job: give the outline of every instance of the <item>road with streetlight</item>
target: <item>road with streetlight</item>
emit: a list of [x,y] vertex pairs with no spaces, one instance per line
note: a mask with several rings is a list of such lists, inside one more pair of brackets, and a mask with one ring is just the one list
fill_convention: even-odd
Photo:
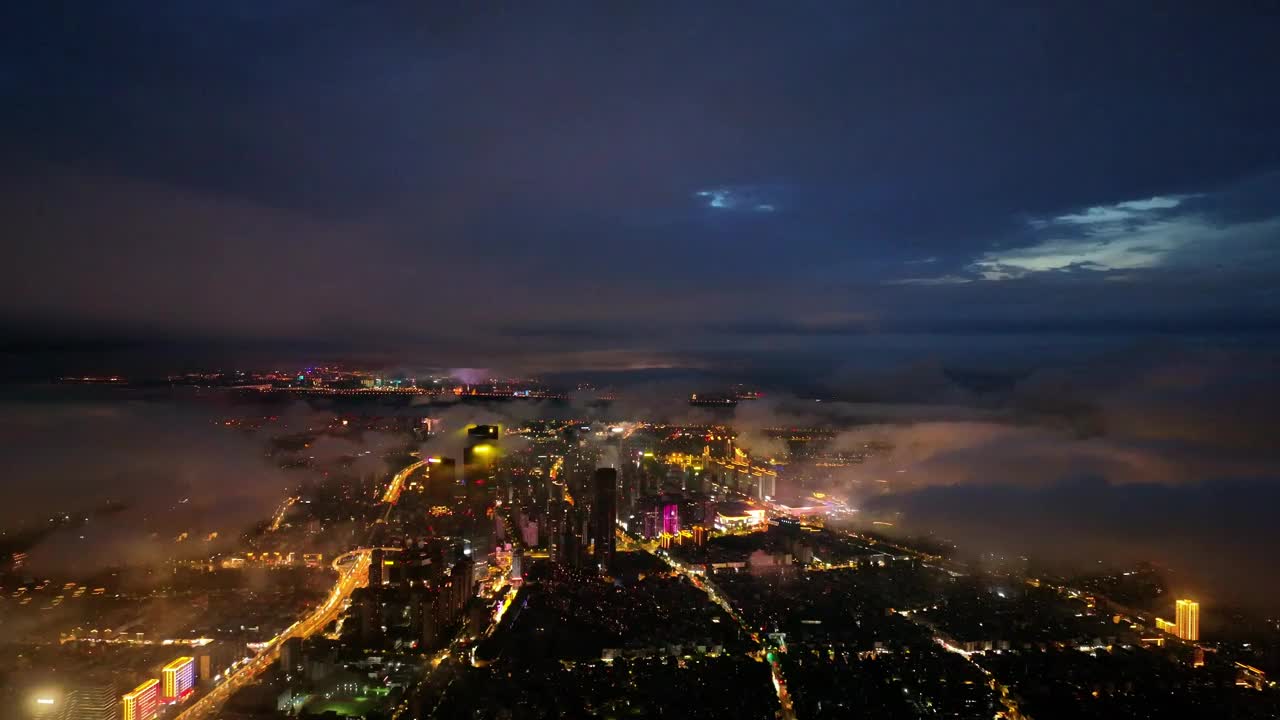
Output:
[[366,584],[371,549],[364,548],[349,552],[335,559],[333,565],[339,574],[338,580],[324,601],[305,617],[295,622],[270,639],[258,653],[246,663],[231,671],[221,683],[195,701],[192,705],[176,716],[175,720],[201,720],[212,716],[230,696],[250,683],[277,660],[283,643],[293,637],[306,638],[316,633],[335,620],[345,607],[346,601],[354,590]]
[[638,549],[649,553],[689,580],[693,585],[705,593],[707,597],[723,609],[760,648],[770,666],[774,688],[777,693],[784,720],[796,720],[796,716],[779,660],[776,655],[754,629],[746,625],[741,616],[709,579],[701,572],[690,568],[651,542],[642,542],[630,536],[619,528],[616,532],[620,549]]

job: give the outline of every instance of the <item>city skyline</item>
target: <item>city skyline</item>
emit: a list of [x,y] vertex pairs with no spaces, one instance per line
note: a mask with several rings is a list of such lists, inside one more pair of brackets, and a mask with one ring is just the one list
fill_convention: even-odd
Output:
[[414,1],[118,2],[22,3],[0,29],[0,151],[0,458],[0,716],[34,720],[522,720],[641,717],[783,720],[859,717],[1029,720],[1280,717],[1279,445],[1272,430],[1280,396],[1280,103],[1280,15],[1265,5],[996,4],[703,2],[632,7],[580,2],[447,5]]

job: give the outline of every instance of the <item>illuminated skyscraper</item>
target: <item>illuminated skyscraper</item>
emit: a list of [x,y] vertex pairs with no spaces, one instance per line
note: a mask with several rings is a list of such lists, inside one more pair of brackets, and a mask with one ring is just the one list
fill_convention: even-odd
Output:
[[500,426],[495,425],[475,425],[468,427],[466,442],[463,451],[463,470],[461,496],[476,504],[483,504],[494,498],[497,463],[500,449],[498,443],[501,436]]
[[153,720],[158,714],[160,682],[154,678],[144,682],[132,691],[124,695],[122,699],[122,705],[123,709],[122,720]]
[[1199,641],[1199,602],[1187,599],[1178,599],[1176,603],[1176,635],[1184,640],[1193,641]]
[[497,443],[501,436],[500,426],[494,425],[474,425],[467,428],[467,438],[463,453],[463,460],[464,466],[474,466],[487,467],[492,463],[493,455],[497,448]]
[[163,689],[162,698],[166,702],[181,697],[191,691],[195,683],[195,661],[193,657],[180,657],[167,664],[162,670]]
[[669,535],[676,535],[680,533],[679,503],[671,502],[663,504],[661,508],[661,515],[662,533]]
[[641,503],[638,526],[637,530],[647,539],[655,539],[664,534],[673,535],[679,534],[682,527],[682,520],[680,508],[682,497],[676,494],[664,494],[659,496],[646,497]]

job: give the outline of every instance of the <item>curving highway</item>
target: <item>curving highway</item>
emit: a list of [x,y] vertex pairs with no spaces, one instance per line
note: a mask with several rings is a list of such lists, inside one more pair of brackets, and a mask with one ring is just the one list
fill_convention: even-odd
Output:
[[394,475],[382,499],[383,502],[393,505],[397,502],[403,487],[405,481],[413,472],[427,464],[427,460],[423,459],[414,462],[402,469]]
[[[323,602],[305,617],[298,620],[269,640],[251,660],[230,672],[220,684],[201,696],[190,706],[176,716],[173,720],[204,720],[215,717],[222,704],[236,692],[251,683],[277,660],[284,641],[293,637],[306,638],[320,631],[340,615],[348,598],[355,589],[366,585],[373,547],[366,547],[350,551],[335,558],[331,565],[338,574],[338,580]],[[427,464],[427,459],[415,461],[395,474],[381,500],[388,505],[388,515],[398,500],[405,482],[412,473]],[[273,519],[271,530],[278,528],[287,509],[299,499],[293,496],[286,500]],[[404,549],[399,547],[384,547],[383,551],[394,552]]]
[[335,559],[333,565],[339,574],[338,580],[324,601],[305,617],[298,620],[271,639],[262,650],[247,663],[234,670],[217,686],[199,698],[188,708],[176,716],[175,720],[201,720],[212,716],[232,694],[249,684],[278,658],[282,642],[293,637],[307,637],[318,632],[338,617],[352,591],[366,584],[371,550],[362,548],[347,553]]
[[300,496],[289,496],[283,503],[275,515],[269,527],[269,532],[274,532],[278,531],[282,524],[287,511],[300,500]]

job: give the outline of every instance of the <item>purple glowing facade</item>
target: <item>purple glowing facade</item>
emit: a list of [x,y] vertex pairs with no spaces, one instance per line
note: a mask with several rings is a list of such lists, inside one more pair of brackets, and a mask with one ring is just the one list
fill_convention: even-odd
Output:
[[678,535],[681,529],[680,503],[677,497],[668,495],[648,497],[643,500],[640,508],[639,529],[646,539],[656,539],[663,535],[673,536]]
[[678,534],[680,530],[679,511],[679,506],[675,503],[669,503],[662,506],[662,532],[671,535]]

